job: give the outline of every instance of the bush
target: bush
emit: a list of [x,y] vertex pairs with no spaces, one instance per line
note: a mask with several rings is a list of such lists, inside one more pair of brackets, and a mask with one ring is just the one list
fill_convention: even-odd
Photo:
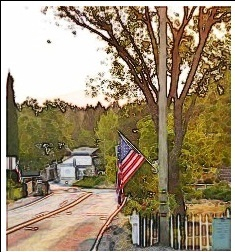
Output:
[[147,199],[137,200],[131,199],[127,200],[127,202],[122,211],[125,215],[131,215],[134,209],[138,212],[136,213],[140,213],[143,215],[149,215],[149,214],[158,212],[159,205],[159,201],[155,199],[149,198],[145,198]]
[[201,190],[197,190],[193,189],[189,192],[187,193],[185,193],[185,199],[186,201],[190,201],[195,199],[198,200],[203,198],[203,191]]
[[227,202],[227,201],[231,201],[231,190],[230,186],[226,183],[225,182],[221,182],[217,184],[208,188],[203,191],[203,194],[204,198],[208,199],[212,199],[221,200]]
[[78,181],[73,184],[75,186],[77,186],[85,188],[93,188],[105,182],[106,178],[105,176],[96,176],[92,177],[84,177],[82,180]]
[[22,188],[14,188],[13,191],[13,200],[17,200],[23,197],[23,195]]
[[18,183],[16,183],[12,180],[10,179],[7,180],[6,189],[7,194],[6,192],[7,201],[8,200],[17,200],[23,197],[23,191],[22,184]]

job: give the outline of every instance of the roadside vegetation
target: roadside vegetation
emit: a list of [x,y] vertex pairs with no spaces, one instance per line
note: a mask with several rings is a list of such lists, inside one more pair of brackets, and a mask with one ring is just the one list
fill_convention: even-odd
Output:
[[[58,162],[67,152],[67,146],[71,149],[81,146],[98,147],[99,170],[106,174],[93,177],[86,177],[73,185],[85,188],[115,188],[117,165],[115,150],[118,140],[117,130],[119,130],[153,163],[157,158],[157,133],[154,127],[154,123],[147,111],[145,102],[135,102],[121,107],[116,103],[105,109],[99,103],[96,107],[79,108],[58,100],[51,102],[47,101],[40,110],[36,100],[30,98],[19,106],[18,115],[19,139],[21,168],[34,170],[42,169],[49,163],[56,159]],[[181,169],[180,181],[186,203],[203,199],[219,199],[225,201],[230,201],[231,191],[229,184],[225,182],[221,183],[218,176],[221,167],[230,167],[230,153],[231,149],[230,142],[230,89],[228,84],[228,89],[225,89],[223,95],[219,95],[214,87],[210,89],[207,96],[200,99],[200,103],[195,107],[182,150],[182,155],[179,161]],[[136,173],[124,189],[129,200],[124,211],[128,213],[134,208],[144,212],[157,211],[159,205],[158,200],[158,173],[146,162]],[[172,148],[173,134],[170,128],[173,122],[169,113],[169,127],[168,132],[169,148]],[[177,206],[177,201],[173,195],[169,195],[169,203],[173,211]],[[44,149],[37,144],[48,142],[52,143],[47,156]],[[203,190],[195,190],[195,183],[205,183],[211,186]],[[224,83],[229,83],[231,73],[227,72]],[[58,148],[58,142],[63,143],[62,148]]]
[[81,180],[78,181],[73,184],[73,186],[77,186],[83,188],[107,188],[107,186],[106,177],[103,175],[98,175],[100,176],[89,177],[85,177]]

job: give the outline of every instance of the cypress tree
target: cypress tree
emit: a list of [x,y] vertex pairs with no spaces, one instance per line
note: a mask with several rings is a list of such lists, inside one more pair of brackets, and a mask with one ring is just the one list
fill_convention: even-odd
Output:
[[14,80],[10,73],[8,73],[7,81],[6,94],[6,129],[7,133],[6,144],[6,155],[9,156],[14,156],[18,157],[19,150],[18,129],[18,123],[17,106],[15,102],[15,97],[14,88],[13,86]]

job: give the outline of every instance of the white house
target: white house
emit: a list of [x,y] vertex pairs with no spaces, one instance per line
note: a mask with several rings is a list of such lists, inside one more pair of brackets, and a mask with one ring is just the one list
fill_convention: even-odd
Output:
[[57,165],[57,170],[59,178],[60,183],[65,184],[71,185],[72,184],[76,181],[81,179],[85,176],[94,176],[96,173],[96,168],[94,164],[93,159],[95,156],[94,152],[95,153],[98,149],[99,148],[81,147],[77,149],[75,149],[71,152],[71,156],[63,160],[63,162]]

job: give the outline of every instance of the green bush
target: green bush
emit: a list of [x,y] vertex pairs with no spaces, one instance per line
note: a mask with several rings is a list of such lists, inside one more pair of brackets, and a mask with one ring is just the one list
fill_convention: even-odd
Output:
[[7,181],[6,188],[6,194],[7,200],[17,200],[23,197],[23,195],[22,184],[18,183],[15,183],[12,179],[8,179]]
[[190,201],[194,199],[198,200],[203,198],[203,191],[201,190],[196,190],[192,188],[192,190],[191,190],[186,193],[185,194],[185,199],[186,201]]
[[224,182],[219,182],[221,183],[215,184],[215,185],[208,188],[203,191],[203,197],[207,199],[212,199],[221,200],[227,202],[227,201],[231,201],[231,188],[228,184]]
[[13,200],[17,200],[23,197],[23,195],[22,188],[14,188],[13,191]]
[[148,215],[152,213],[156,213],[158,211],[159,205],[159,201],[155,199],[150,198],[146,198],[138,201],[133,199],[129,199],[124,207],[122,211],[125,215],[131,215],[134,209],[138,212],[136,213],[140,213],[143,215]]
[[101,176],[87,177],[85,177],[81,180],[74,183],[74,184],[72,185],[81,187],[86,188],[93,188],[99,185],[104,183],[106,180],[106,178],[107,177],[99,175]]

